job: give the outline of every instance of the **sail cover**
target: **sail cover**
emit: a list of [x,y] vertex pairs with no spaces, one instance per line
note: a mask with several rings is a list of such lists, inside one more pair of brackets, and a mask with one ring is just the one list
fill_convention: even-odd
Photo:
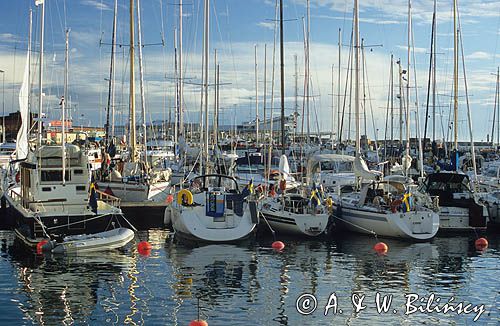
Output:
[[29,62],[30,50],[28,50],[26,58],[26,62],[22,85],[19,94],[19,104],[21,121],[21,125],[17,135],[16,143],[16,159],[26,159],[28,152],[28,130],[30,122],[29,117],[28,107],[29,91]]

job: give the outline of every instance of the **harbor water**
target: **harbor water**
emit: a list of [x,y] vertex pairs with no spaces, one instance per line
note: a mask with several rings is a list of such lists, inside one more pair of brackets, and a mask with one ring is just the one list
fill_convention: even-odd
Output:
[[211,325],[426,325],[500,325],[500,243],[497,235],[489,235],[489,248],[479,253],[474,246],[475,235],[439,237],[428,243],[412,243],[393,240],[383,240],[390,248],[385,255],[376,254],[372,248],[378,240],[372,237],[355,235],[332,235],[330,239],[317,240],[280,238],[287,246],[280,252],[271,249],[272,238],[262,238],[245,244],[192,246],[177,242],[167,231],[152,230],[139,233],[135,240],[147,240],[154,246],[149,255],[138,254],[135,244],[125,250],[73,256],[56,256],[38,255],[27,251],[15,241],[15,235],[10,231],[1,231],[0,290],[0,313],[3,325],[61,325],[65,324],[116,325],[130,324],[163,325],[187,325],[199,316]]

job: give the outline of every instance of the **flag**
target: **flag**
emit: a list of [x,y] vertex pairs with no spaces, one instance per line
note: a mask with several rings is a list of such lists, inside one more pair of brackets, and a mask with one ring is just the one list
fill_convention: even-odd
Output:
[[35,0],[35,5],[38,6],[41,4],[44,4],[44,0]]
[[97,210],[98,206],[96,192],[94,183],[92,183],[91,182],[90,187],[89,205],[93,213],[97,214]]

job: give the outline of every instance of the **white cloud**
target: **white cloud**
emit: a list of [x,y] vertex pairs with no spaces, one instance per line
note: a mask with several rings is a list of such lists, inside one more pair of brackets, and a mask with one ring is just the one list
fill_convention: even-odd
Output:
[[82,3],[83,4],[85,5],[94,7],[95,9],[102,10],[110,11],[112,10],[111,7],[106,4],[101,0],[102,1],[94,0],[83,0]]
[[493,56],[492,54],[481,51],[476,51],[466,56],[467,59],[474,60],[489,60],[493,58]]
[[275,26],[275,23],[269,22],[261,22],[257,23],[257,26],[272,30],[274,30]]

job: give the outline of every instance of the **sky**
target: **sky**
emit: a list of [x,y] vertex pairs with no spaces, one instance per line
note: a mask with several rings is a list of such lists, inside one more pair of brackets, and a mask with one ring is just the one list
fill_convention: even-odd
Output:
[[[113,0],[45,0],[45,26],[43,92],[43,109],[52,120],[60,118],[59,99],[63,92],[65,30],[69,28],[69,106],[74,125],[104,126],[106,114],[113,14]],[[257,104],[262,119],[265,96],[268,117],[271,107],[279,108],[279,42],[276,46],[275,70],[273,79],[273,54],[276,19],[276,0],[210,0],[210,84],[214,83],[214,49],[220,69],[220,96],[221,118],[224,124],[255,120]],[[395,62],[400,59],[403,69],[409,71],[412,136],[416,133],[416,112],[418,106],[420,130],[423,135],[427,95],[433,0],[412,0],[413,41],[410,70],[407,62],[408,2],[401,0],[360,0],[360,34],[365,42],[363,72],[364,115],[361,124],[370,138],[383,139],[386,133],[386,121],[392,53]],[[350,82],[347,81],[353,6],[353,0],[310,0],[310,132],[337,130],[338,98],[342,107],[346,104],[343,130],[353,129],[353,121],[349,125]],[[492,131],[497,66],[500,62],[500,2],[496,0],[463,0],[458,3],[469,106],[471,111],[474,140],[485,140]],[[140,4],[143,51],[145,103],[148,123],[153,120],[168,120],[173,114],[175,84],[174,53],[174,33],[179,21],[178,2],[169,0],[142,0]],[[35,6],[34,0],[2,0],[0,5],[0,70],[4,71],[4,109],[6,113],[18,111],[17,100],[25,64],[29,30],[29,10],[33,9],[32,103],[32,110],[37,112],[40,24],[40,7]],[[304,106],[304,22],[307,18],[306,0],[284,0],[285,106],[288,114],[296,110],[301,114]],[[203,23],[203,0],[183,0],[183,19],[184,111],[188,122],[199,122]],[[449,122],[453,79],[453,6],[451,0],[437,0],[436,78],[437,84],[436,139],[451,139]],[[129,93],[129,0],[118,0],[118,14],[115,90],[115,122],[122,125],[128,121]],[[458,139],[470,140],[462,63],[460,59]],[[138,57],[136,50],[137,101],[136,107],[140,110]],[[394,95],[398,94],[398,67],[394,65]],[[210,87],[209,110],[213,111],[214,87]],[[399,115],[395,116],[394,134],[399,138]],[[341,63],[339,68],[339,28],[342,36]],[[255,85],[255,51],[257,51],[257,93]],[[395,114],[399,111],[399,100],[395,98]],[[340,94],[338,90],[339,70],[341,75]],[[427,135],[432,134],[430,121]],[[495,139],[500,128],[495,127]],[[139,112],[136,119],[142,123]]]

